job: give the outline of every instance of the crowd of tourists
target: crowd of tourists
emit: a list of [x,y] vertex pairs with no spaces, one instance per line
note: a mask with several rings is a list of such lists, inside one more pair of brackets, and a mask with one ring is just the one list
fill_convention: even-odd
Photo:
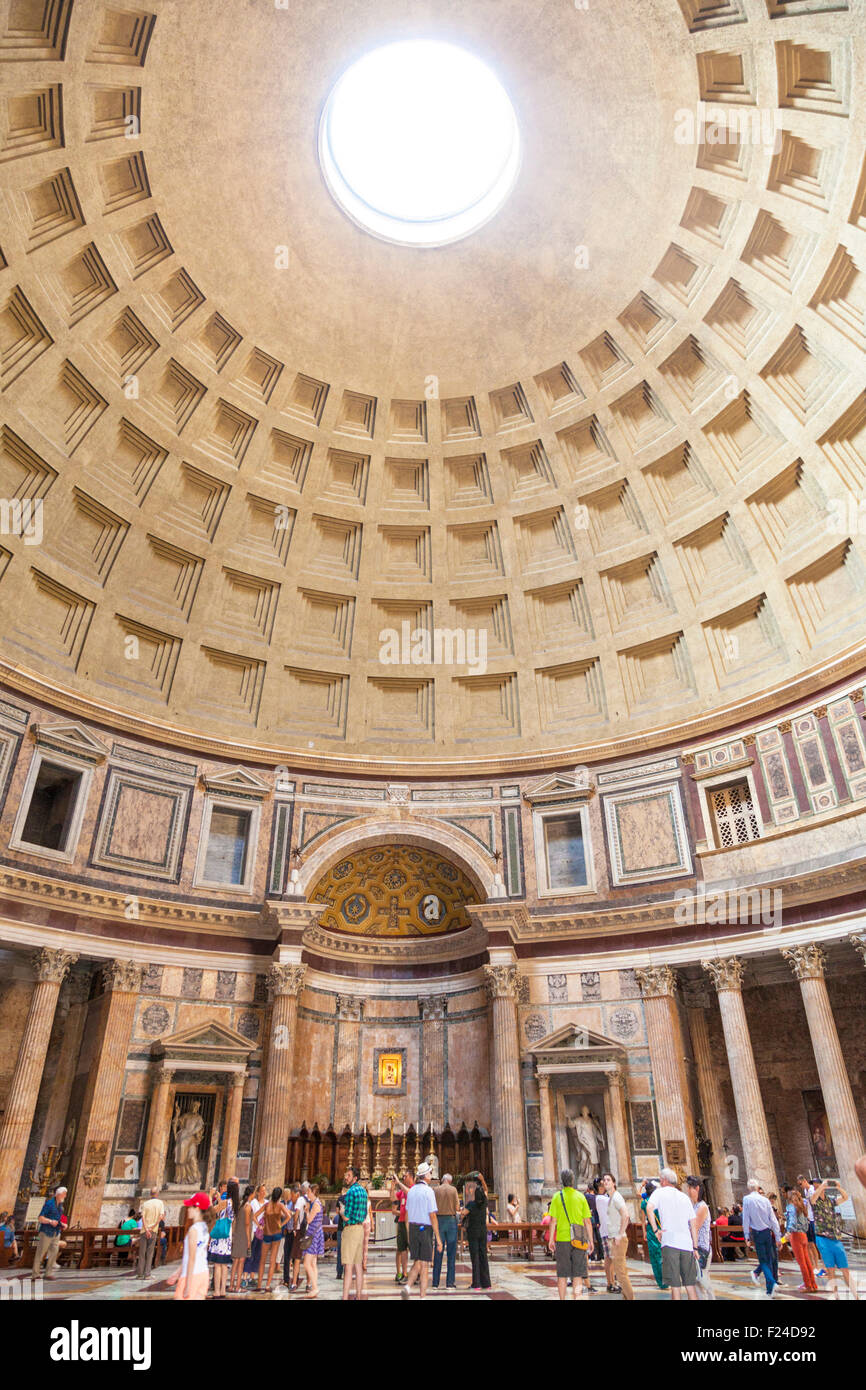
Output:
[[[325,1253],[325,1221],[336,1230],[336,1269],[344,1300],[362,1298],[375,1213],[359,1169],[349,1165],[340,1194],[328,1213],[318,1184],[306,1180],[287,1187],[241,1186],[235,1177],[186,1199],[181,1264],[168,1278],[176,1299],[220,1299],[274,1289],[275,1280],[313,1300],[319,1295],[319,1260]],[[701,1178],[689,1176],[681,1186],[677,1171],[665,1167],[658,1178],[643,1182],[639,1203],[647,1254],[655,1283],[673,1299],[715,1299],[711,1276],[714,1227],[723,1262],[754,1259],[750,1277],[771,1299],[782,1285],[779,1256],[787,1243],[800,1271],[799,1293],[837,1292],[840,1277],[851,1297],[858,1297],[843,1240],[842,1206],[849,1197],[835,1178],[816,1182],[802,1175],[778,1197],[751,1178],[744,1200],[711,1214]],[[492,1287],[488,1246],[499,1234],[482,1173],[468,1174],[461,1194],[448,1172],[434,1186],[431,1165],[425,1162],[390,1179],[389,1204],[395,1219],[395,1279],[403,1299],[427,1297],[428,1288],[457,1291],[456,1261],[459,1233],[463,1229],[471,1264],[470,1292],[484,1293]],[[591,1266],[603,1266],[607,1293],[635,1298],[627,1262],[631,1216],[614,1174],[608,1172],[581,1191],[566,1168],[541,1222],[544,1243],[554,1261],[559,1298],[585,1299],[602,1289],[593,1283]],[[144,1282],[167,1256],[166,1209],[158,1190],[154,1190],[120,1222],[114,1241],[120,1262],[128,1263],[133,1278]],[[67,1226],[65,1187],[59,1187],[40,1209],[31,1277],[52,1279]],[[9,1213],[0,1212],[0,1232],[13,1264],[21,1256]],[[521,1222],[519,1198],[508,1193],[506,1228]],[[856,1167],[859,1181],[866,1187],[866,1154]]]

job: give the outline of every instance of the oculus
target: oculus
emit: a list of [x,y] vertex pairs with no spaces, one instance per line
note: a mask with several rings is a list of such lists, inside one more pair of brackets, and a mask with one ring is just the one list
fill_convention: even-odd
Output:
[[338,204],[357,224],[384,240],[415,247],[437,247],[460,240],[479,229],[497,213],[513,189],[520,168],[521,148],[517,119],[509,97],[496,75],[477,56],[452,44],[428,39],[392,43],[365,54],[341,75],[326,102],[319,127],[319,158],[326,184]]

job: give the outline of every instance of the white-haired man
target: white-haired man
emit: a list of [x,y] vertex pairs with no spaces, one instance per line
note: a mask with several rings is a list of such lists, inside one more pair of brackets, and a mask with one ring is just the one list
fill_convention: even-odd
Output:
[[43,1260],[47,1261],[45,1268],[45,1279],[54,1279],[56,1263],[60,1245],[67,1188],[62,1186],[56,1189],[53,1197],[48,1197],[43,1205],[38,1218],[38,1236],[31,1276],[34,1280],[40,1276]]
[[437,1208],[439,1234],[441,1245],[437,1245],[433,1259],[433,1289],[439,1289],[443,1259],[443,1245],[446,1257],[446,1291],[456,1292],[456,1253],[458,1230],[459,1194],[453,1184],[453,1179],[451,1173],[445,1173],[435,1191]]
[[673,1169],[663,1168],[660,1175],[660,1185],[650,1197],[646,1210],[647,1220],[660,1241],[662,1252],[662,1280],[670,1287],[672,1300],[679,1301],[685,1288],[688,1299],[697,1301],[699,1270],[697,1254],[698,1244],[698,1228],[691,1200],[679,1187],[677,1174]]
[[[781,1242],[781,1234],[778,1220],[771,1204],[762,1191],[760,1181],[752,1177],[748,1183],[748,1190],[744,1198],[742,1215],[744,1240],[754,1247],[761,1272],[764,1276],[767,1297],[772,1297],[778,1283],[775,1253]],[[754,1283],[761,1276],[753,1277]]]

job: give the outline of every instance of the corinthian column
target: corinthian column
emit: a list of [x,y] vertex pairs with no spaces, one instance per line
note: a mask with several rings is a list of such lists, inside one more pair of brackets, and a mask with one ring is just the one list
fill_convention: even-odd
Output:
[[697,1075],[704,1130],[711,1147],[711,1165],[715,1205],[728,1207],[733,1204],[734,1196],[724,1148],[724,1138],[721,1121],[721,1090],[712,1057],[707,1019],[709,997],[703,988],[690,984],[683,990]]
[[846,1066],[829,999],[825,976],[826,957],[820,945],[809,944],[793,948],[783,948],[781,953],[789,962],[800,987],[836,1158],[843,1187],[851,1194],[855,1212],[855,1228],[858,1235],[866,1236],[866,1192],[858,1180],[853,1166],[864,1150],[863,1135],[859,1122]]
[[445,1063],[447,994],[419,997],[418,1003],[422,1021],[421,1060],[422,1087],[421,1120],[425,1127],[429,1122],[435,1131],[441,1133],[445,1126]]
[[513,1192],[520,1197],[521,1210],[527,1211],[527,1168],[518,1033],[517,1007],[518,971],[515,965],[485,965],[484,970],[488,995],[491,1001],[493,1045],[491,1082],[494,1122],[493,1150],[494,1154],[494,1181],[500,1207],[500,1215],[504,1216],[508,1193]]
[[112,960],[102,970],[103,994],[99,1037],[95,1053],[95,1062],[88,1081],[82,1108],[83,1117],[75,1147],[77,1175],[74,1184],[71,1220],[85,1227],[98,1226],[124,1078],[135,1010],[141,986],[142,967],[130,961]]
[[540,1111],[545,1188],[555,1185],[557,1181],[552,1110],[550,1092],[550,1076],[542,1073],[538,1078],[540,1102]]
[[[59,1055],[52,1083],[43,1126],[41,1147],[58,1146],[65,1142],[64,1130],[72,1087],[76,1071],[87,1016],[91,982],[91,972],[83,973],[71,972],[61,991],[59,1006],[68,1005],[61,1038]],[[63,1153],[66,1160],[71,1158],[71,1146]]]
[[[363,1015],[363,999],[349,995],[337,995],[336,1002],[337,1053],[334,1093],[334,1128],[338,1134],[348,1125],[353,1133],[360,1118],[356,1114],[358,1102],[358,1075],[361,1023]],[[364,1123],[370,1117],[364,1116]]]
[[677,977],[668,965],[639,968],[635,973],[643,996],[653,1080],[653,1087],[660,1128],[664,1161],[668,1165],[667,1146],[670,1141],[685,1143],[686,1167],[693,1173],[697,1165],[694,1118],[692,1110],[684,1046],[676,997]]
[[142,1193],[147,1194],[151,1188],[161,1186],[163,1181],[170,1128],[170,1095],[173,1075],[170,1069],[163,1067],[156,1072],[151,1100],[140,1183]]
[[66,951],[44,948],[35,954],[33,961],[36,980],[19,1049],[0,1133],[0,1209],[12,1210],[15,1204],[41,1083],[45,1058],[51,1034],[60,987],[67,972],[78,957]]
[[631,1154],[628,1136],[628,1128],[626,1114],[626,1079],[621,1069],[617,1068],[608,1074],[608,1090],[607,1095],[613,1140],[614,1155],[612,1160],[616,1165],[616,1176],[619,1189],[627,1193],[631,1192],[633,1183]]
[[306,965],[276,964],[270,968],[268,983],[272,1004],[266,1070],[262,1090],[262,1115],[260,1125],[257,1177],[271,1187],[285,1182],[287,1149],[290,1126],[293,1051],[299,997],[306,973]]
[[223,1175],[227,1178],[236,1177],[237,1154],[243,1094],[246,1077],[245,1072],[235,1072],[230,1076],[228,1100],[224,1125],[224,1135],[221,1158]]
[[767,1193],[779,1191],[765,1114],[742,996],[742,963],[736,956],[701,962],[717,991],[740,1136],[747,1171],[743,1182],[755,1177]]

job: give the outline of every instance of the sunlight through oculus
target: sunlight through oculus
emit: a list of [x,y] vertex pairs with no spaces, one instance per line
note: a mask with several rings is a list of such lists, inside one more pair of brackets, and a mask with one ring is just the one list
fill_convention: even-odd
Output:
[[326,182],[334,198],[355,222],[384,240],[419,247],[440,246],[464,238],[485,224],[501,207],[515,185],[520,163],[520,139],[515,113],[504,88],[488,67],[473,55],[453,45],[436,41],[407,41],[388,45],[363,56],[342,75],[327,100],[319,130],[319,156]]

